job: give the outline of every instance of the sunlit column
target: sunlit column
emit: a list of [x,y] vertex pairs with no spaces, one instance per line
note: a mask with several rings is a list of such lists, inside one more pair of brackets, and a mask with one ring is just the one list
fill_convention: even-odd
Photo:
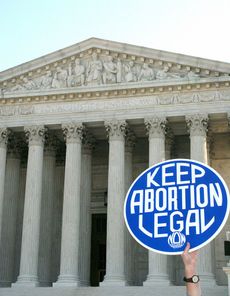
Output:
[[125,190],[125,177],[124,173],[125,151],[125,136],[126,122],[124,121],[112,120],[114,121],[105,122],[105,126],[109,136],[109,161],[108,184],[108,197],[107,220],[107,234],[106,257],[106,275],[104,280],[100,285],[107,286],[126,286],[124,270],[124,226],[123,209]]
[[[149,166],[151,166],[165,160],[165,132],[166,118],[154,117],[153,118],[145,119],[145,123],[147,131],[149,138]],[[168,273],[168,263],[167,256],[155,253],[156,252],[149,251],[148,254],[149,261],[148,263],[149,269],[147,279],[144,283],[145,286],[164,285],[169,285],[170,283]]]
[[[207,135],[208,117],[206,114],[195,114],[190,116],[186,116],[186,120],[190,133],[190,139],[191,159],[199,161],[207,164],[208,160],[207,145],[207,140],[206,133]],[[212,285],[216,284],[212,266],[214,257],[213,243],[209,243],[209,244],[202,248],[199,253],[198,270],[199,275],[202,277],[202,285]]]
[[61,254],[60,273],[57,282],[52,285],[56,286],[80,286],[79,269],[79,249],[80,227],[80,192],[81,170],[81,157],[82,137],[83,125],[80,123],[71,123],[63,125],[63,130],[66,140],[66,153],[65,170],[64,193],[63,207],[62,224]]
[[42,126],[32,126],[30,127],[25,127],[25,133],[29,143],[29,147],[27,168],[26,185],[25,196],[24,213],[23,222],[22,241],[21,252],[20,273],[16,283],[13,285],[21,285],[38,286],[38,277],[37,273],[38,269],[39,235],[40,222],[42,187],[43,154],[45,128]]

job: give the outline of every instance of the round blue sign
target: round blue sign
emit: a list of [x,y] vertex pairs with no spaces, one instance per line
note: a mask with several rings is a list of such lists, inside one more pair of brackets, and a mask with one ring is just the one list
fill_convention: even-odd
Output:
[[186,242],[190,242],[192,251],[200,248],[207,244],[216,237],[223,227],[228,217],[230,208],[229,192],[226,184],[220,175],[212,168],[202,163],[193,160],[185,159],[176,159],[159,163],[151,167],[142,173],[132,184],[126,196],[124,208],[124,215],[127,227],[132,235],[140,244],[149,249],[159,253],[168,254],[181,254],[185,248]]

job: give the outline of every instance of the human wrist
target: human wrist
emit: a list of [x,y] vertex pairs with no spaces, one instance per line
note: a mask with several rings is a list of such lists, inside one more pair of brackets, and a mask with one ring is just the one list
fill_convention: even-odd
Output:
[[185,268],[185,277],[188,278],[192,277],[192,276],[197,274],[197,272],[195,268]]

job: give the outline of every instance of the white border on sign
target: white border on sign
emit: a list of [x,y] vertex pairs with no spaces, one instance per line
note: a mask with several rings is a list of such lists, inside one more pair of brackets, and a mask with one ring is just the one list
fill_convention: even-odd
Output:
[[138,243],[147,249],[154,252],[166,255],[178,255],[183,253],[183,251],[175,252],[165,252],[157,250],[146,245],[137,238],[131,230],[127,221],[126,212],[126,206],[128,197],[131,190],[133,186],[141,176],[154,167],[160,165],[175,161],[190,161],[196,163],[205,167],[211,170],[221,181],[225,189],[227,198],[227,207],[226,211],[225,216],[220,226],[217,230],[208,240],[201,244],[195,247],[190,249],[190,252],[193,251],[197,250],[203,247],[209,243],[211,241],[220,233],[224,226],[228,218],[230,209],[230,196],[228,187],[226,183],[219,173],[211,167],[208,165],[203,163],[196,160],[188,159],[181,159],[177,158],[179,159],[172,159],[160,162],[150,167],[141,173],[133,182],[130,186],[125,198],[124,207],[123,212],[126,225],[127,229],[128,228],[129,232]]

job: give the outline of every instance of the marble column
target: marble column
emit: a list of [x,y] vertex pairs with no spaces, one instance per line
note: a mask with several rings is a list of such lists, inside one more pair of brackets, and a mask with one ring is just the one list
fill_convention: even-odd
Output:
[[[136,242],[131,235],[128,230],[126,226],[125,228],[125,276],[127,281],[127,285],[132,286],[134,283],[134,276],[135,260],[136,260],[134,252]],[[133,149],[135,145],[135,141],[136,139],[134,133],[129,129],[127,129],[125,141],[125,194],[127,193],[133,181]]]
[[8,149],[6,166],[5,183],[4,199],[3,210],[3,220],[4,222],[2,226],[2,240],[0,246],[0,286],[4,287],[8,286],[9,287],[13,281],[14,274],[15,252],[16,225],[17,211],[19,192],[20,168],[20,162],[19,147],[17,139],[12,135],[9,140],[8,145]]
[[42,286],[51,286],[51,270],[52,240],[53,218],[54,190],[55,175],[56,159],[56,150],[57,140],[54,135],[49,133],[45,143],[44,152],[43,169],[43,173],[41,211],[40,234],[39,257],[38,269],[39,285]]
[[7,149],[7,144],[9,133],[9,129],[5,128],[0,128],[0,170],[0,244],[1,242],[1,231],[3,222],[2,219],[3,206],[4,196],[5,176],[6,159]]
[[106,256],[106,274],[104,280],[100,285],[103,286],[125,286],[126,284],[124,272],[124,227],[123,206],[124,202],[125,188],[124,162],[125,162],[125,137],[126,121],[113,120],[111,121],[105,122],[105,127],[109,137],[109,160],[108,183],[108,196],[107,219],[107,233]]
[[[190,151],[191,159],[199,161],[207,164],[208,160],[207,149],[207,137],[206,137],[208,121],[208,116],[205,114],[195,114],[190,116],[186,116],[186,120],[190,133]],[[214,275],[213,270],[213,263],[214,257],[213,242],[212,242],[199,250],[198,272],[202,279],[202,285],[206,285],[208,286],[216,284]]]
[[17,281],[14,285],[38,286],[38,275],[37,277],[38,265],[39,237],[41,205],[42,189],[42,181],[43,159],[43,152],[45,129],[43,126],[32,126],[28,127],[25,127],[25,133],[29,143],[29,147],[27,167],[25,198],[24,211],[23,223],[22,240],[21,251],[20,272]]
[[81,187],[80,224],[82,226],[80,230],[79,267],[80,280],[81,286],[90,286],[90,273],[91,241],[91,199],[92,175],[91,177],[92,171],[92,150],[94,146],[95,140],[92,135],[87,132],[83,138],[82,160],[81,181]]
[[191,159],[192,159],[205,163],[206,165],[208,161],[207,144],[207,135],[206,137],[208,121],[208,116],[204,114],[195,114],[190,116],[186,116],[186,120],[188,128],[189,128],[190,136],[190,153]]
[[66,140],[66,154],[65,169],[64,192],[63,204],[62,225],[61,253],[60,274],[57,282],[52,285],[54,286],[80,286],[79,269],[79,249],[80,227],[80,192],[81,170],[81,156],[82,136],[83,126],[81,123],[73,123],[62,125],[64,135]]
[[[166,119],[162,117],[162,118],[158,117],[154,117],[149,119],[145,119],[145,123],[147,131],[149,138],[149,166],[151,166],[165,160],[165,133]],[[149,251],[148,254],[149,261],[148,262],[149,269],[147,279],[144,283],[145,286],[166,285],[170,284],[168,273],[168,259],[166,255],[159,254],[151,251]]]

